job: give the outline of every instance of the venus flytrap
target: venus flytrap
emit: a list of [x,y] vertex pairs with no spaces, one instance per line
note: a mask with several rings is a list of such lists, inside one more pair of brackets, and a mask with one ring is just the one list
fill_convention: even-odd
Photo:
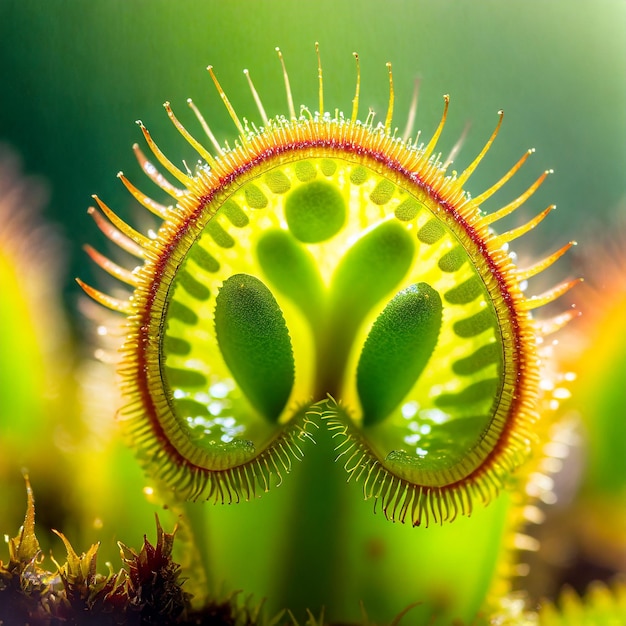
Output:
[[[186,188],[175,188],[140,155],[145,170],[177,203],[176,207],[160,205],[144,196],[122,175],[122,180],[148,209],[165,219],[156,239],[148,238],[124,223],[100,200],[92,213],[105,233],[144,262],[132,273],[99,256],[95,261],[135,289],[126,301],[85,286],[88,293],[103,304],[129,315],[129,336],[123,348],[125,391],[134,401],[122,412],[146,451],[167,443],[160,468],[156,468],[178,492],[192,499],[234,499],[242,487],[268,486],[270,475],[279,475],[278,448],[291,445],[305,434],[305,424],[293,419],[302,406],[327,405],[327,395],[335,397],[354,414],[345,423],[360,430],[385,421],[388,441],[376,455],[381,464],[413,427],[429,426],[431,443],[448,439],[449,424],[462,419],[466,450],[412,453],[431,475],[406,482],[406,494],[435,489],[454,513],[464,513],[478,486],[486,502],[528,452],[527,431],[536,418],[539,367],[533,338],[548,326],[534,321],[529,312],[563,294],[575,281],[561,284],[540,297],[525,298],[519,283],[553,263],[569,245],[533,268],[518,270],[505,250],[505,244],[529,231],[551,211],[551,206],[525,225],[498,236],[489,226],[519,207],[545,179],[545,172],[527,192],[495,213],[483,216],[479,206],[521,167],[529,153],[498,183],[473,200],[462,189],[497,135],[500,124],[477,159],[460,175],[449,175],[433,152],[447,116],[448,98],[439,128],[428,145],[405,143],[392,135],[393,85],[385,125],[358,121],[358,94],[351,119],[308,112],[268,120],[260,130],[240,121],[210,68],[215,84],[238,129],[240,137],[234,150],[217,147],[214,157],[189,134],[166,107],[177,128],[205,160],[193,175],[179,170],[162,154],[143,125],[142,132],[160,164]],[[420,370],[406,380],[382,414],[367,387],[368,370],[383,368],[382,345],[400,330],[380,331],[408,302],[419,285],[429,293],[424,322],[410,331],[414,340],[424,337]],[[280,372],[265,401],[261,385],[244,364],[253,357],[263,371],[276,364]],[[266,329],[268,342],[282,346],[274,353],[240,345]],[[227,458],[244,441],[251,443],[252,468]],[[417,504],[410,517],[415,525],[431,506]],[[235,275],[256,295],[248,299],[235,288]],[[258,459],[265,454],[273,462],[262,467]],[[320,111],[324,104],[320,77]]]
[[[566,282],[533,299],[524,295],[522,284],[557,261],[569,244],[530,268],[516,268],[507,245],[539,223],[552,207],[516,229],[497,235],[491,225],[521,207],[548,175],[544,172],[525,193],[491,214],[480,207],[524,165],[530,151],[495,185],[472,199],[466,185],[498,133],[503,116],[482,151],[462,173],[450,172],[435,150],[449,110],[447,96],[441,122],[430,142],[397,139],[393,124],[393,87],[391,67],[389,105],[384,122],[376,124],[372,113],[359,122],[359,77],[350,117],[326,112],[320,62],[318,111],[295,110],[285,71],[288,115],[269,118],[250,80],[262,127],[240,119],[209,67],[218,92],[234,122],[239,136],[232,150],[219,144],[196,107],[190,103],[208,137],[210,149],[198,142],[165,105],[174,125],[202,158],[194,172],[180,170],[161,152],[142,124],[143,133],[165,176],[136,148],[143,169],[169,198],[163,204],[147,196],[121,173],[121,181],[144,207],[164,221],[154,238],[127,226],[100,198],[91,212],[100,230],[139,261],[137,269],[126,268],[88,247],[88,254],[99,266],[130,288],[127,298],[106,294],[81,283],[94,300],[126,316],[119,372],[126,401],[119,418],[140,460],[171,505],[185,510],[184,524],[196,540],[188,549],[201,547],[209,595],[223,586],[266,598],[270,613],[287,607],[302,622],[307,611],[324,612],[328,621],[390,621],[410,606],[405,623],[473,622],[480,611],[495,612],[513,574],[512,551],[530,543],[517,533],[524,519],[523,510],[556,400],[541,380],[558,380],[545,338],[572,318],[571,311],[541,322],[531,312],[563,294],[575,281]],[[374,500],[382,515],[372,515],[362,496]],[[238,505],[207,508],[203,501]]]
[[[263,126],[240,120],[210,67],[208,71],[239,132],[234,149],[219,145],[199,111],[190,103],[211,143],[211,151],[195,139],[165,104],[172,122],[203,159],[193,172],[179,170],[159,149],[144,126],[140,127],[157,161],[182,188],[171,183],[136,149],[143,170],[176,204],[159,204],[119,175],[134,197],[164,222],[153,239],[127,225],[97,197],[96,223],[110,238],[142,263],[132,272],[90,250],[94,262],[133,289],[126,300],[81,285],[97,302],[127,315],[127,334],[119,369],[127,402],[120,416],[145,468],[179,500],[225,502],[249,501],[284,480],[281,490],[240,508],[206,512],[208,522],[194,521],[196,535],[207,532],[212,549],[205,557],[207,579],[266,596],[272,608],[286,607],[298,614],[325,606],[330,620],[357,619],[359,599],[376,620],[387,620],[412,602],[422,602],[422,615],[471,620],[484,603],[497,563],[500,540],[515,508],[502,488],[525,483],[520,468],[536,448],[539,416],[553,399],[539,385],[540,378],[554,375],[539,357],[538,339],[558,329],[572,314],[562,314],[550,322],[535,320],[531,312],[566,292],[576,281],[566,282],[537,297],[527,299],[519,285],[560,258],[569,244],[531,268],[516,268],[507,244],[532,229],[554,208],[549,207],[525,225],[498,235],[491,225],[520,207],[546,178],[546,171],[526,192],[497,211],[486,215],[480,206],[524,164],[530,151],[494,186],[472,199],[464,187],[497,135],[503,116],[483,150],[461,174],[451,173],[435,152],[448,112],[448,96],[440,124],[429,143],[398,139],[392,126],[394,94],[391,67],[389,106],[384,123],[375,123],[373,114],[359,122],[359,76],[351,116],[326,113],[320,62],[318,111],[295,110],[285,71],[289,116],[268,117],[247,72]],[[332,460],[336,459],[390,520],[426,527],[455,520],[456,527],[370,529],[362,541],[354,538],[370,524]],[[379,563],[367,562],[367,542],[383,546]],[[486,531],[481,558],[463,546],[471,532],[476,548]],[[458,543],[453,560],[445,565],[443,545]],[[451,586],[460,559],[469,570]],[[419,565],[436,545],[427,569]]]

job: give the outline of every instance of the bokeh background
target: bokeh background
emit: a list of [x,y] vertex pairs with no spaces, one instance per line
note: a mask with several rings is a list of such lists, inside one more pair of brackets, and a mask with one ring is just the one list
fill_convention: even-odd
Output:
[[80,247],[97,236],[86,211],[94,192],[122,212],[130,200],[115,175],[121,168],[138,183],[142,182],[129,146],[142,139],[134,121],[141,118],[174,162],[196,158],[167,120],[161,104],[168,99],[181,119],[195,132],[199,127],[184,101],[191,96],[201,108],[219,137],[232,138],[235,132],[204,68],[211,63],[240,114],[258,119],[241,70],[248,67],[270,115],[286,109],[275,45],[283,49],[296,102],[316,107],[317,77],[314,41],[321,45],[327,107],[349,111],[354,89],[353,51],[359,51],[362,65],[362,112],[371,106],[383,117],[387,107],[387,61],[392,62],[396,89],[396,125],[404,126],[415,78],[422,78],[417,125],[429,137],[440,115],[443,93],[451,94],[451,113],[441,149],[450,149],[468,122],[472,128],[457,164],[466,165],[494,127],[498,108],[506,111],[502,135],[469,186],[475,195],[495,180],[530,146],[538,151],[524,171],[493,204],[507,200],[547,167],[556,171],[532,202],[526,216],[554,202],[559,206],[540,233],[546,240],[575,238],[583,244],[593,231],[588,225],[607,220],[622,207],[626,193],[626,4],[621,0],[481,1],[327,0],[300,2],[281,0],[190,0],[179,2],[164,0],[68,0],[46,3],[35,0],[1,0],[0,5],[0,74],[3,78],[0,105],[0,138],[21,153],[26,171],[45,177],[52,193],[45,215],[62,226],[67,239],[69,307],[75,292],[72,275],[91,276]]
[[[7,144],[21,157],[24,171],[40,178],[50,193],[41,217],[62,237],[62,302],[70,321],[76,354],[81,355],[86,326],[77,312],[80,295],[74,276],[96,283],[103,278],[87,261],[81,246],[87,241],[105,249],[105,242],[86,212],[94,192],[131,221],[137,210],[115,174],[122,169],[143,191],[162,197],[140,171],[130,147],[143,141],[134,120],[141,119],[174,163],[194,163],[197,157],[169,122],[161,104],[167,100],[194,136],[202,137],[198,124],[185,103],[192,96],[220,139],[234,139],[236,131],[205,69],[210,63],[240,116],[259,121],[242,70],[248,67],[269,115],[286,112],[286,100],[275,46],[283,50],[295,101],[317,108],[317,64],[314,42],[321,44],[326,108],[350,112],[355,83],[354,50],[361,58],[361,113],[370,107],[384,119],[388,98],[387,62],[392,62],[396,97],[394,124],[403,129],[416,78],[421,79],[417,124],[429,138],[440,119],[443,93],[451,96],[450,115],[440,146],[445,157],[468,124],[471,129],[456,162],[460,171],[474,158],[495,126],[499,108],[506,112],[501,134],[468,186],[472,194],[478,195],[505,173],[530,146],[537,151],[516,178],[487,202],[486,209],[495,209],[525,190],[547,168],[555,171],[522,210],[508,220],[509,227],[521,223],[553,202],[559,209],[521,243],[522,257],[548,252],[575,238],[580,250],[591,249],[602,234],[615,229],[626,213],[626,2],[622,0],[430,0],[317,0],[313,3],[282,0],[89,0],[0,0],[0,144]],[[119,509],[141,507],[141,495],[125,496],[118,485],[141,485],[130,455],[118,451],[98,485]],[[17,465],[14,475],[4,466],[3,505],[1,532],[14,532],[23,513],[23,484]],[[45,518],[59,503],[59,488],[46,493],[45,469],[34,467],[41,527],[71,528],[72,501],[65,503],[65,517]],[[4,433],[4,460],[12,458],[7,390],[0,389],[0,433]],[[551,276],[566,278],[580,273],[579,252],[562,261]],[[626,414],[622,385],[614,384],[614,398],[604,403],[619,416]],[[121,538],[136,544],[152,512],[142,509],[143,518]],[[36,440],[37,420],[23,426],[22,441]],[[88,540],[96,540],[101,529],[94,526]],[[0,345],[1,357],[8,358],[6,346]],[[8,297],[0,285],[0,299]],[[118,550],[110,540],[110,554]]]

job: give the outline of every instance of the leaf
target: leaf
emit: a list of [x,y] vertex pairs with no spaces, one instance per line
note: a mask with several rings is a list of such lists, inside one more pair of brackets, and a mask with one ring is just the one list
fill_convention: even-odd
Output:
[[225,361],[235,379],[252,404],[270,421],[277,420],[287,401],[294,381],[294,361],[289,334],[280,308],[270,291],[258,278],[245,274],[236,274],[225,281],[216,299],[215,316],[215,326],[217,341]]
[[24,475],[27,493],[27,508],[23,525],[18,535],[9,541],[9,550],[11,562],[18,563],[25,565],[30,563],[36,560],[40,554],[40,546],[35,534],[35,507],[33,491],[27,475]]
[[363,408],[363,425],[369,426],[384,420],[399,404],[417,381],[428,362],[437,344],[442,320],[442,305],[440,295],[426,283],[419,283],[402,290],[390,301],[374,323],[363,348],[357,370],[357,388]]

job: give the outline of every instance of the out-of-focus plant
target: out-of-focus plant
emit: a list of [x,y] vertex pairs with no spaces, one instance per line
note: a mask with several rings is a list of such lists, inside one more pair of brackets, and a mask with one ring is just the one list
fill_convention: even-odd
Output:
[[[64,538],[69,560],[55,574],[41,566],[30,495],[24,529],[10,544],[9,562],[0,569],[0,604],[4,610],[23,609],[32,621],[79,611],[147,623],[156,618],[183,621],[216,614],[216,623],[262,623],[284,607],[303,623],[325,622],[305,612],[326,610],[326,619],[406,623],[569,623],[586,615],[589,623],[608,624],[625,610],[622,591],[592,590],[586,604],[565,597],[562,613],[547,604],[538,613],[513,591],[515,576],[527,573],[520,552],[538,547],[524,526],[541,518],[541,503],[554,497],[550,477],[568,451],[563,429],[555,419],[558,402],[567,395],[567,379],[552,362],[552,347],[535,340],[553,333],[570,314],[539,323],[528,312],[559,296],[570,282],[534,298],[526,296],[524,282],[556,260],[563,250],[527,270],[516,269],[505,245],[538,222],[496,236],[489,224],[520,207],[543,179],[498,211],[483,212],[480,205],[526,161],[527,154],[500,183],[473,199],[462,189],[484,153],[462,173],[449,176],[450,161],[433,155],[442,123],[432,143],[400,142],[393,129],[393,88],[385,120],[378,126],[371,115],[356,125],[358,90],[351,116],[294,110],[287,78],[288,115],[269,120],[259,102],[261,131],[239,118],[218,86],[240,134],[233,150],[215,141],[209,151],[176,125],[206,163],[191,171],[174,167],[143,132],[161,165],[186,188],[178,190],[138,152],[143,169],[172,199],[158,204],[121,177],[136,198],[165,224],[144,236],[121,221],[100,200],[96,222],[116,244],[141,260],[138,270],[88,249],[97,264],[133,289],[133,296],[87,290],[96,300],[129,316],[125,327],[85,305],[104,342],[96,350],[101,361],[115,360],[115,344],[124,341],[120,370],[126,402],[121,421],[152,477],[146,485],[108,427],[107,411],[118,403],[108,369],[92,362],[75,367],[82,385],[60,363],[61,348],[40,371],[54,379],[54,394],[29,392],[46,388],[32,364],[45,359],[45,343],[33,342],[25,368],[12,367],[12,342],[25,345],[49,320],[36,318],[44,308],[28,292],[50,269],[41,261],[28,281],[19,275],[38,247],[27,241],[24,256],[15,252],[11,243],[24,240],[7,217],[2,258],[4,332],[2,371],[11,389],[27,386],[1,420],[6,430],[25,438],[6,449],[35,452],[31,457],[7,460],[4,470],[54,459],[73,466],[76,480],[51,492],[54,505],[69,492],[68,511],[82,540],[146,532],[146,512],[127,513],[154,491],[179,518],[181,554],[195,602],[181,590],[177,567],[170,560],[172,537],[159,529],[156,547],[146,541],[140,553],[124,551],[126,574],[97,575],[95,547],[79,558]],[[264,613],[226,598],[240,588],[269,604]],[[341,465],[382,507],[384,515],[373,516],[357,484],[346,484]],[[27,419],[31,417],[52,431],[37,451]],[[183,502],[182,498],[219,501],[254,500],[227,507]],[[6,215],[15,215],[15,196],[4,193]],[[324,112],[321,65],[318,110]],[[277,479],[286,483],[257,499]],[[58,323],[46,335],[59,339]]]

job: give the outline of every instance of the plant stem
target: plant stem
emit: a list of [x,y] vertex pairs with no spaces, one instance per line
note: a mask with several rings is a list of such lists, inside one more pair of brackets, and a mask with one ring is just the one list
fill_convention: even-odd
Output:
[[345,484],[345,476],[342,472],[342,468],[331,461],[335,454],[331,436],[326,428],[321,428],[316,436],[316,445],[309,448],[306,463],[302,463],[296,476],[290,478],[298,480],[297,496],[292,505],[283,544],[284,548],[282,571],[284,575],[280,585],[280,604],[289,608],[300,622],[306,621],[306,608],[317,616],[324,607],[326,619],[333,619],[332,612],[340,599],[341,581],[346,564],[343,552],[347,542],[347,530],[344,501],[342,495]]

